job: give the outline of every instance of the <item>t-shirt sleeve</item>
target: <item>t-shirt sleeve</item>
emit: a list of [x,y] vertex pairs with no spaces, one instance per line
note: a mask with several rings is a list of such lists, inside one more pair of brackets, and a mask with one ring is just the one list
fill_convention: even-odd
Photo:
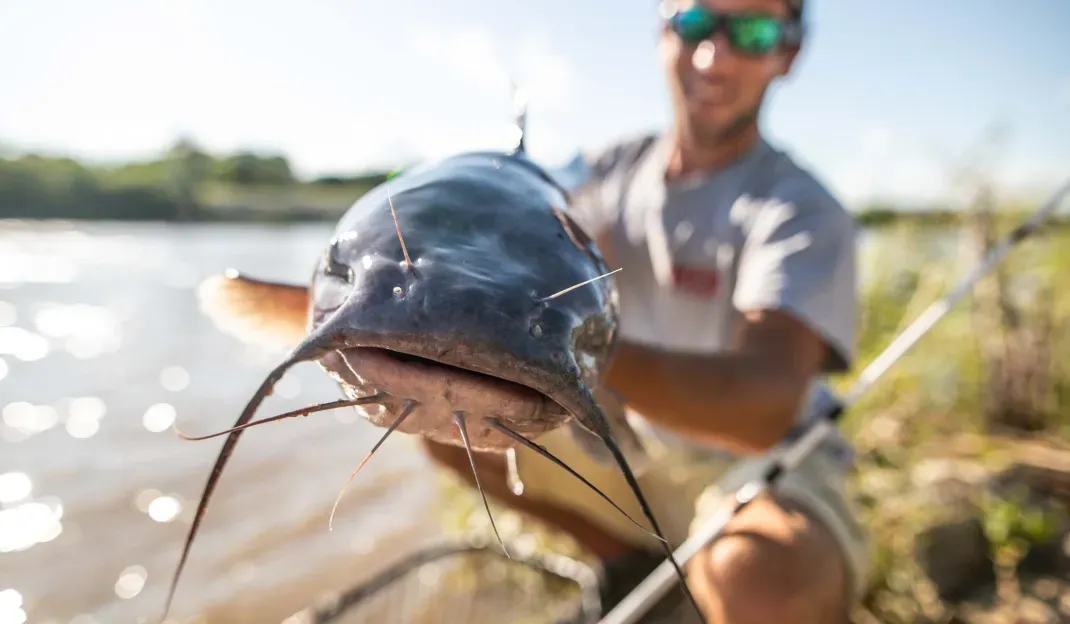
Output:
[[581,155],[587,166],[589,175],[585,183],[574,195],[569,208],[569,214],[590,237],[595,238],[613,223],[618,215],[621,190],[628,182],[628,177],[632,168],[652,142],[653,136],[644,135],[596,148],[582,151]]
[[854,218],[831,196],[815,184],[794,179],[774,189],[751,223],[741,251],[736,289],[733,295],[733,304],[741,311],[776,309],[793,314],[823,337],[831,351],[823,369],[827,372],[842,372],[850,368],[856,355],[856,329],[859,303],[856,282],[856,260]]

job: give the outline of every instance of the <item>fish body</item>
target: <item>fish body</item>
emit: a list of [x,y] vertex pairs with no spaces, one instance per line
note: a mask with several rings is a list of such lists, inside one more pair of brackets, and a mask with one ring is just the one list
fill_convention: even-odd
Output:
[[569,216],[570,190],[583,182],[585,165],[578,159],[554,173],[528,159],[521,140],[513,152],[467,152],[409,170],[384,182],[357,200],[339,219],[306,285],[273,282],[232,271],[207,279],[199,290],[202,309],[222,330],[252,342],[278,341],[294,345],[288,357],[266,377],[231,430],[214,435],[227,435],[200,500],[169,594],[165,614],[214,487],[244,428],[297,413],[253,422],[258,406],[293,364],[315,360],[339,385],[347,400],[299,411],[303,415],[320,409],[351,406],[388,434],[395,430],[466,448],[475,468],[474,451],[504,452],[521,444],[544,452],[530,440],[559,427],[571,427],[587,449],[600,440],[631,485],[658,538],[665,542],[624,455],[642,455],[639,441],[618,412],[609,420],[594,398],[618,333],[617,292],[609,268],[594,243]]
[[517,443],[479,424],[484,416],[495,416],[520,433],[538,435],[576,418],[593,432],[595,425],[585,421],[596,407],[592,394],[609,359],[617,329],[617,292],[612,278],[596,280],[551,300],[546,297],[610,272],[592,240],[567,216],[568,194],[542,170],[522,155],[488,152],[460,154],[392,178],[357,201],[340,220],[310,282],[309,332],[327,331],[343,345],[321,357],[321,364],[351,398],[379,391],[389,395],[382,408],[362,406],[365,417],[379,426],[388,426],[405,400],[416,400],[418,407],[397,430],[424,435],[441,443],[461,444],[454,421],[455,412],[463,412],[473,425],[469,433],[474,450],[503,450]]

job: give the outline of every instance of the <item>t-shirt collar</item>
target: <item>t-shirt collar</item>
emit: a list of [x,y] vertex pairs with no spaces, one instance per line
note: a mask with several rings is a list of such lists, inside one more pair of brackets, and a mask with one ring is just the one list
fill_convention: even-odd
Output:
[[686,190],[707,183],[713,178],[738,171],[763,156],[772,149],[764,137],[760,136],[756,144],[749,150],[724,167],[712,172],[699,172],[671,181],[666,180],[665,176],[673,149],[673,140],[670,132],[662,132],[655,141],[647,161],[648,169],[667,190]]

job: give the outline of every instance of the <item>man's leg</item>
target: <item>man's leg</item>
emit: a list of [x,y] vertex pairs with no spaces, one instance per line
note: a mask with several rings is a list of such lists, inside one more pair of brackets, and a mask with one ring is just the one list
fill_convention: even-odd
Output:
[[795,624],[846,624],[847,608],[846,567],[835,540],[824,525],[790,502],[763,498],[752,503],[733,520],[720,539],[697,555],[688,565],[689,585],[710,624],[756,624],[772,622],[791,622]]
[[[827,456],[816,450],[794,471],[784,476],[779,491],[752,502],[731,521],[719,539],[689,562],[689,586],[704,610],[709,624],[744,624],[768,622],[791,622],[799,624],[846,624],[852,604],[864,587],[869,564],[869,541],[857,522],[839,482],[842,478]],[[729,504],[738,487],[758,475],[765,458],[745,462],[699,498],[692,527],[694,531],[723,504]]]

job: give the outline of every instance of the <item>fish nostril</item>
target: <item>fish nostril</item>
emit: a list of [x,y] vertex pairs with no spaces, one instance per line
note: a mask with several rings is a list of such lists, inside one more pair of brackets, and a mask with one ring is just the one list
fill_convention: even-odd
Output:
[[352,268],[345,264],[337,260],[334,254],[335,244],[327,249],[324,259],[323,272],[325,275],[339,278],[351,284],[354,280],[354,276]]

